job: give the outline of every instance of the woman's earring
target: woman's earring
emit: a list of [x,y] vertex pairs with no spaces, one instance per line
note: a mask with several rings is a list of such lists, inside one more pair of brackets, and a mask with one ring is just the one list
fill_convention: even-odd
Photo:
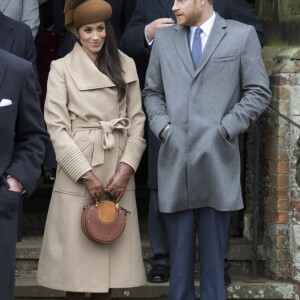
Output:
[[[78,36],[74,36],[76,37],[76,41],[81,45],[81,43],[79,35]],[[2,0],[0,0],[0,1],[1,1]],[[74,40],[74,39],[73,38],[73,40]]]

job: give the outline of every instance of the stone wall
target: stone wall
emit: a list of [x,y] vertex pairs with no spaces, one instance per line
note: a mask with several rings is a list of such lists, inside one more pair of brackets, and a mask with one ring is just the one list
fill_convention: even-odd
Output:
[[[265,157],[268,163],[269,182],[267,187],[268,191],[264,207],[264,219],[265,223],[264,242],[266,254],[266,274],[277,280],[288,280],[298,283],[300,288],[300,190],[295,181],[296,143],[300,130],[291,125],[280,117],[267,110],[269,116],[268,120],[266,136]],[[264,52],[265,65],[270,78],[270,82],[273,95],[271,106],[289,117],[300,125],[300,47],[265,47]]]

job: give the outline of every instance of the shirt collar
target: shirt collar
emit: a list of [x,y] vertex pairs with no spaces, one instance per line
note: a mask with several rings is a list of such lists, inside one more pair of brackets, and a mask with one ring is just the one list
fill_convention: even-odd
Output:
[[[215,19],[216,17],[216,13],[214,12],[212,16],[213,17],[211,17],[204,23],[200,26],[200,27],[207,37],[210,33]],[[193,34],[197,27],[195,26],[190,26],[191,33]]]

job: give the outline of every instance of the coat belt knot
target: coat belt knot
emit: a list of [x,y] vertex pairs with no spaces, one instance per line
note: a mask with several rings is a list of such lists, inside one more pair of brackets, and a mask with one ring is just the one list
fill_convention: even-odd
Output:
[[115,140],[112,132],[116,129],[129,129],[131,124],[130,120],[127,118],[117,118],[119,119],[114,119],[110,121],[106,121],[90,122],[76,119],[72,121],[72,129],[73,133],[77,131],[90,130],[96,130],[94,147],[92,161],[92,167],[103,164],[104,160],[104,150],[112,150],[115,146]]

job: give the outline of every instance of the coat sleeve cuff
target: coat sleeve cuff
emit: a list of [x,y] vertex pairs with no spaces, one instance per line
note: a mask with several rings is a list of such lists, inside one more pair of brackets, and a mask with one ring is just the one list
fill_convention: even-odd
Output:
[[79,149],[75,148],[74,147],[59,163],[61,166],[66,172],[75,182],[79,180],[82,175],[91,170],[92,170],[92,168],[85,157]]
[[170,123],[170,117],[167,115],[162,115],[164,116],[160,116],[159,119],[157,118],[150,122],[150,125],[151,129],[158,139],[160,140],[160,139],[159,135],[162,129]]
[[248,128],[240,128],[242,127],[237,124],[236,120],[234,120],[230,114],[228,114],[222,119],[221,124],[227,132],[229,136],[229,140],[231,140],[241,133],[242,132]]
[[24,165],[21,163],[13,163],[5,172],[5,173],[11,175],[11,177],[15,178],[17,181],[21,183],[23,187],[26,191],[26,195],[29,196],[33,193],[35,189],[37,184],[38,176],[40,175],[40,171],[36,172],[35,172],[34,176],[32,173],[34,172],[28,172],[28,167]]
[[131,137],[133,138],[128,138],[124,152],[122,157],[120,161],[129,165],[134,169],[135,173],[137,169],[141,159],[143,153],[146,147],[146,143],[144,139],[140,138],[135,138]]

